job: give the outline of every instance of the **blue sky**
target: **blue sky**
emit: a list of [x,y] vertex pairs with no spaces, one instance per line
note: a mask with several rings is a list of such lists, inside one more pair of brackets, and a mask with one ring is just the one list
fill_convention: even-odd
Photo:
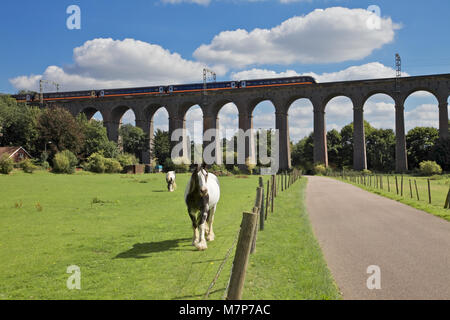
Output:
[[[108,1],[104,0],[64,1],[19,1],[1,3],[0,20],[0,33],[3,45],[0,51],[0,93],[14,93],[21,88],[35,89],[40,78],[52,78],[60,83],[63,90],[98,88],[166,83],[201,81],[202,67],[207,65],[217,71],[220,79],[245,78],[274,75],[313,74],[320,82],[393,76],[394,56],[397,51],[401,53],[404,72],[410,75],[450,73],[449,39],[450,21],[448,17],[450,2],[440,0],[419,1],[271,0],[155,0]],[[407,129],[415,125],[437,125],[437,106],[434,98],[419,93],[408,100],[406,107]],[[378,127],[393,127],[391,101],[385,97],[373,97],[366,108],[366,118]],[[292,139],[297,140],[313,129],[308,102],[298,101],[290,113]],[[351,121],[351,105],[343,98],[338,98],[327,107],[327,128],[339,128]],[[254,127],[273,127],[272,105],[264,102],[254,113]],[[365,13],[358,9],[367,9],[372,4],[381,9],[381,28],[373,31],[364,29]],[[81,8],[81,30],[68,30],[66,7],[75,4]],[[237,121],[233,106],[226,107],[221,118],[224,127],[234,127]],[[164,129],[168,125],[162,110],[155,119],[156,126]],[[201,112],[194,107],[187,120],[201,119]],[[127,113],[123,122],[132,122],[133,114]]]

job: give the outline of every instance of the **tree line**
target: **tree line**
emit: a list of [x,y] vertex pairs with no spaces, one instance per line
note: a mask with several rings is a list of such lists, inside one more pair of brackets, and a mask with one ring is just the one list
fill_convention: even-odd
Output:
[[[137,163],[143,152],[149,152],[149,136],[140,128],[127,123],[119,128],[119,144],[109,140],[103,123],[94,119],[88,120],[83,113],[74,118],[66,109],[55,106],[50,108],[41,108],[20,103],[8,96],[4,95],[0,97],[0,146],[22,146],[42,164],[52,164],[56,154],[67,150],[75,156],[77,166],[90,161],[99,161],[99,155],[107,159],[117,159],[122,166]],[[422,161],[435,161],[446,171],[450,171],[450,139],[440,139],[438,129],[430,127],[417,127],[407,132],[406,139],[409,169],[414,170],[418,168]],[[391,129],[376,129],[366,121],[364,122],[368,168],[380,172],[393,172],[395,168],[395,132]],[[327,143],[329,164],[332,169],[351,169],[353,165],[353,123],[349,123],[339,131],[334,129],[327,132]],[[292,165],[308,172],[314,169],[313,156],[314,141],[312,133],[295,144],[291,142],[291,155]],[[151,166],[159,164],[168,169],[173,169],[175,164],[171,160],[170,136],[168,132],[158,129],[155,133],[152,148],[153,159]],[[228,150],[224,147],[222,151],[224,160],[228,152],[232,152],[235,160],[237,156],[237,137],[234,136],[234,150]],[[267,142],[271,142],[271,131],[267,131]],[[73,157],[67,155],[69,163],[75,162]],[[102,165],[91,165],[97,168],[101,171]],[[192,153],[196,145],[191,141]],[[236,170],[235,166],[229,166],[228,170]],[[224,139],[223,146],[228,142]],[[270,157],[270,145],[268,148]]]
[[[406,136],[406,140],[408,163],[409,169],[412,171],[419,169],[420,163],[424,161],[434,161],[441,166],[443,170],[450,171],[450,139],[440,139],[438,129],[431,127],[417,127],[410,130]],[[379,129],[372,127],[366,120],[364,123],[367,159],[367,165],[370,170],[381,172],[391,172],[395,171],[395,150],[396,140],[394,131],[391,129]],[[351,170],[353,166],[353,122],[342,128],[340,131],[334,129],[327,132],[327,145],[329,166],[334,169],[347,169]],[[313,150],[314,146],[313,133],[312,133],[295,144],[291,144],[291,159],[294,166],[301,167],[306,171],[312,171],[314,166],[313,159]]]

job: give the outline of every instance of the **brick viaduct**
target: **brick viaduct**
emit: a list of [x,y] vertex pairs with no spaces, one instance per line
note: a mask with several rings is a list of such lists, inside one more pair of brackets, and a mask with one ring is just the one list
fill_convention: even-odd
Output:
[[[328,165],[325,117],[327,103],[332,99],[339,96],[347,96],[353,102],[354,144],[354,170],[362,170],[367,168],[366,149],[364,134],[364,104],[374,94],[384,94],[390,96],[395,102],[396,166],[396,172],[404,172],[408,170],[405,134],[404,103],[408,96],[417,91],[427,91],[435,96],[439,105],[439,131],[441,137],[448,137],[448,99],[450,95],[450,74],[357,81],[333,82],[307,85],[261,88],[250,88],[209,92],[206,100],[202,92],[164,94],[136,97],[116,97],[73,101],[69,100],[55,102],[61,106],[67,108],[74,116],[82,112],[90,119],[98,110],[102,115],[104,124],[107,129],[109,140],[118,141],[118,135],[121,118],[128,109],[132,109],[136,119],[136,125],[144,130],[150,137],[149,145],[153,138],[153,117],[158,108],[165,107],[169,115],[169,134],[176,129],[187,127],[185,117],[190,106],[199,105],[203,113],[203,130],[218,129],[218,113],[225,104],[232,102],[236,105],[239,113],[239,128],[245,131],[253,127],[252,113],[257,104],[266,100],[271,101],[275,107],[276,127],[279,131],[279,153],[280,169],[287,169],[291,167],[290,154],[288,111],[292,103],[301,98],[309,99],[313,105],[314,119],[314,162]],[[143,155],[144,163],[149,163],[151,150]],[[246,141],[246,156],[250,147]],[[204,141],[205,145],[212,141]]]

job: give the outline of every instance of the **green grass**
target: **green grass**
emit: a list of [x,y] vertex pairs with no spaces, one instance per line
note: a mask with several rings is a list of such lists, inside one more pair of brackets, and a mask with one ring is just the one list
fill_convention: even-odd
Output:
[[[238,179],[231,177],[221,178],[222,197],[217,210],[215,223],[216,241],[209,243],[209,250],[199,253],[191,246],[192,236],[191,224],[184,202],[184,189],[189,175],[177,175],[178,189],[173,193],[167,193],[164,174],[134,176],[78,173],[73,175],[57,175],[38,171],[32,175],[16,172],[7,176],[0,174],[0,299],[198,299],[202,298],[233,241],[240,224],[242,212],[250,210],[254,202],[257,177]],[[78,265],[81,270],[81,290],[67,290],[66,283],[68,276],[66,270],[69,265]],[[214,288],[212,298],[221,298],[232,266],[228,265]]]
[[293,185],[286,191],[280,192],[275,201],[274,213],[269,215],[264,231],[258,233],[256,252],[250,257],[243,297],[245,299],[287,299],[291,300],[310,299],[340,299],[340,294],[322,255],[320,247],[313,234],[307,213],[304,206],[304,194],[307,178],[302,178]]
[[[397,175],[398,187],[398,195],[395,178],[395,175],[389,175],[389,188],[388,190],[387,175],[383,175],[383,189],[377,188],[373,186],[373,176],[372,179],[372,186],[365,186],[348,180],[344,180],[345,182],[353,184],[363,189],[400,202],[442,218],[450,222],[450,209],[444,209],[445,202],[450,186],[450,177],[448,176],[419,177],[408,175],[403,175],[403,194],[402,196],[401,179],[402,175]],[[428,180],[430,177],[431,203],[429,203],[428,188]],[[417,195],[414,181],[416,181],[420,200],[417,200]],[[411,180],[412,192],[412,199],[411,196],[411,192],[409,182]]]
[[[161,174],[141,175],[95,174],[79,172],[73,175],[58,175],[40,171],[31,175],[18,172],[0,177],[0,299],[202,299],[235,238],[242,218],[242,212],[251,210],[254,202],[258,177],[220,177],[222,191],[214,225],[216,240],[208,244],[209,249],[201,253],[191,246],[192,228],[184,202],[184,191],[189,175],[177,175],[178,188],[173,194],[166,191],[165,175]],[[288,299],[305,298],[317,299],[338,297],[311,231],[301,200],[305,180],[277,198],[276,211],[258,238],[257,252],[252,258],[246,290],[247,298],[255,299],[266,298]],[[233,254],[228,260],[208,299],[222,299],[231,271]],[[66,271],[72,264],[81,268],[81,290],[70,290],[65,286],[69,275]],[[282,204],[282,198],[293,203]]]

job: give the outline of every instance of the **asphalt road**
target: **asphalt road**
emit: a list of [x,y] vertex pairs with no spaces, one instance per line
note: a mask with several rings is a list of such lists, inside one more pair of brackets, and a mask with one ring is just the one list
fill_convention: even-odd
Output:
[[[450,299],[450,223],[440,218],[389,199],[368,192],[351,185],[325,177],[308,177],[306,196],[306,204],[315,235],[323,251],[324,256],[342,294],[344,299]],[[368,274],[368,266],[379,266],[379,273],[371,269]],[[368,289],[367,282],[370,277],[369,285],[375,289]],[[381,289],[376,289],[377,284],[381,284]],[[375,281],[378,273],[380,282]]]

